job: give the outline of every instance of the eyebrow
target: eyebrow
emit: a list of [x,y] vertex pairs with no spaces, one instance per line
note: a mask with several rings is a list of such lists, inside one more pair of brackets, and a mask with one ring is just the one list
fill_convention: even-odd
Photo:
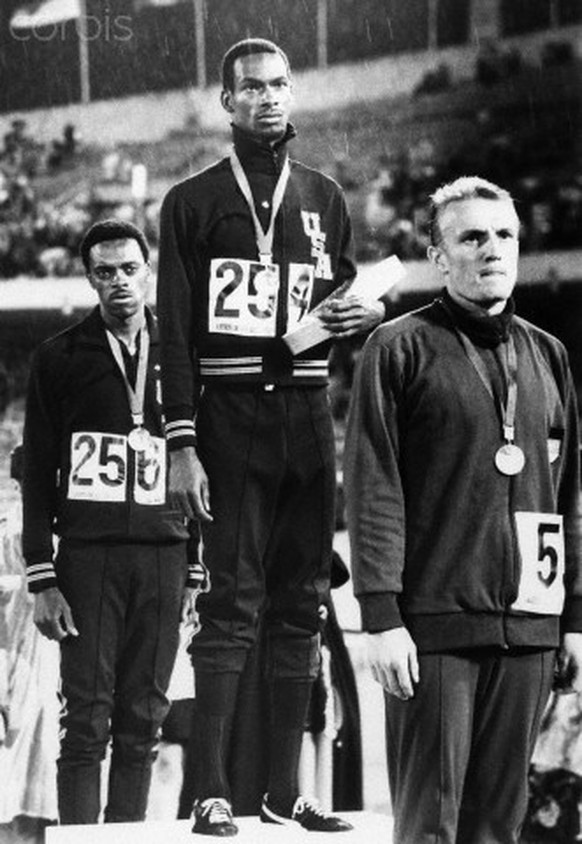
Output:
[[247,82],[252,82],[260,84],[271,84],[274,82],[289,81],[289,77],[283,74],[266,80],[251,76],[244,76],[240,78],[240,83]]
[[133,260],[124,261],[119,263],[104,263],[102,262],[94,264],[90,269],[91,272],[101,272],[105,270],[111,270],[124,269],[130,267],[135,267],[136,269],[142,266],[147,266],[147,262],[141,263],[138,261],[133,259]]
[[117,262],[111,261],[109,262],[102,260],[94,264],[95,267],[113,267],[127,265],[131,264],[140,265],[140,261],[136,259],[129,259],[123,261]]
[[[462,230],[459,234],[459,237],[474,236],[484,234],[488,231],[488,227],[483,228],[473,227]],[[493,230],[497,233],[506,232],[513,233],[518,231],[518,227],[510,224],[505,224],[503,225],[495,226]]]

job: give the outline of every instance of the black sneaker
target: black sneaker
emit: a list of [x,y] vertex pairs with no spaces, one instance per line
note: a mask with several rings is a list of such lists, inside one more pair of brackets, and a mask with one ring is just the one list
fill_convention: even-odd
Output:
[[238,832],[238,827],[234,824],[231,805],[225,798],[209,798],[202,801],[195,800],[193,811],[194,824],[191,831],[198,834],[218,836],[235,836]]
[[352,830],[353,826],[346,821],[336,816],[326,814],[321,808],[316,801],[300,797],[295,801],[290,817],[278,813],[269,804],[268,795],[264,795],[260,813],[261,822],[285,825],[300,825],[304,830],[322,832],[339,832]]

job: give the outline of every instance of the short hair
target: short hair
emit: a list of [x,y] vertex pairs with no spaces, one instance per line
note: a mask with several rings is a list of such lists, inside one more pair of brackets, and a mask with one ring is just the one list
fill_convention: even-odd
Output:
[[290,63],[286,54],[278,45],[269,40],[261,38],[247,38],[236,43],[228,49],[223,58],[221,74],[223,90],[234,91],[234,64],[237,59],[241,57],[264,53],[279,55],[285,63],[289,76],[291,75]]
[[442,185],[430,196],[431,203],[429,213],[429,229],[430,243],[436,247],[442,239],[442,234],[439,223],[442,213],[449,204],[467,199],[480,198],[510,202],[514,206],[514,199],[507,190],[483,178],[476,176],[462,176],[449,183]]
[[80,245],[80,253],[86,272],[90,271],[90,251],[93,246],[99,243],[115,240],[132,239],[138,242],[145,261],[149,261],[149,247],[145,236],[141,229],[129,221],[114,219],[107,219],[93,224],[84,235]]

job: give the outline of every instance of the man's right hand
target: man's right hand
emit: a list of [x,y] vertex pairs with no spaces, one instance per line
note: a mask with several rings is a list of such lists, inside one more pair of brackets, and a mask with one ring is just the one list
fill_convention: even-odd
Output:
[[213,521],[210,509],[209,480],[193,446],[190,446],[170,452],[169,485],[169,504],[180,511],[189,519],[197,518],[206,522]]
[[51,640],[60,641],[69,635],[77,637],[79,634],[74,623],[70,607],[60,590],[56,587],[52,587],[35,594],[34,615],[34,623],[43,636]]
[[414,684],[419,683],[419,669],[416,645],[405,627],[400,627],[367,635],[368,659],[374,679],[378,682],[391,694],[405,701],[414,696]]

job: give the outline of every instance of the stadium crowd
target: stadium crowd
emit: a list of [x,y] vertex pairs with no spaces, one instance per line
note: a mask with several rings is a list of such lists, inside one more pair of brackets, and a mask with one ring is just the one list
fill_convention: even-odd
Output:
[[360,260],[376,260],[393,253],[402,259],[424,259],[428,243],[428,222],[426,211],[428,198],[439,186],[459,173],[484,173],[485,177],[507,186],[518,204],[522,226],[521,239],[523,252],[580,248],[582,244],[582,174],[573,166],[563,166],[558,170],[539,156],[548,146],[528,136],[519,142],[493,120],[486,110],[476,116],[485,133],[485,139],[477,145],[460,149],[443,164],[438,163],[431,141],[424,137],[393,161],[382,159],[378,163],[376,176],[368,186],[359,250]]
[[[503,113],[479,105],[473,113],[479,139],[463,143],[443,158],[426,129],[419,125],[418,140],[376,157],[362,149],[358,159],[366,166],[354,177],[347,162],[337,159],[334,174],[345,190],[355,228],[359,261],[374,261],[393,253],[402,259],[424,259],[428,242],[426,211],[428,197],[441,184],[461,173],[477,172],[509,189],[518,204],[522,226],[521,239],[523,252],[582,248],[582,173],[577,168],[575,156],[564,155],[565,143],[558,130],[544,125],[525,127],[516,132]],[[89,224],[111,214],[143,225],[156,253],[160,197],[149,196],[144,204],[133,201],[130,189],[132,162],[122,149],[102,153],[101,172],[97,175],[80,155],[80,139],[74,125],[66,124],[61,138],[43,146],[28,134],[25,120],[15,119],[5,136],[0,158],[0,278],[80,275],[82,269],[76,256],[82,233]],[[489,47],[477,61],[475,83],[484,89],[520,72],[521,64],[514,55],[500,55]],[[88,190],[45,191],[53,174],[66,170],[76,175],[75,181]],[[183,157],[183,169],[186,176],[194,149],[207,143],[193,133],[185,141],[190,150]],[[557,46],[549,45],[546,66],[565,61]],[[117,185],[111,200],[102,201],[100,191],[104,183]],[[144,156],[155,163],[160,157],[146,149]],[[414,94],[431,94],[431,86]]]

